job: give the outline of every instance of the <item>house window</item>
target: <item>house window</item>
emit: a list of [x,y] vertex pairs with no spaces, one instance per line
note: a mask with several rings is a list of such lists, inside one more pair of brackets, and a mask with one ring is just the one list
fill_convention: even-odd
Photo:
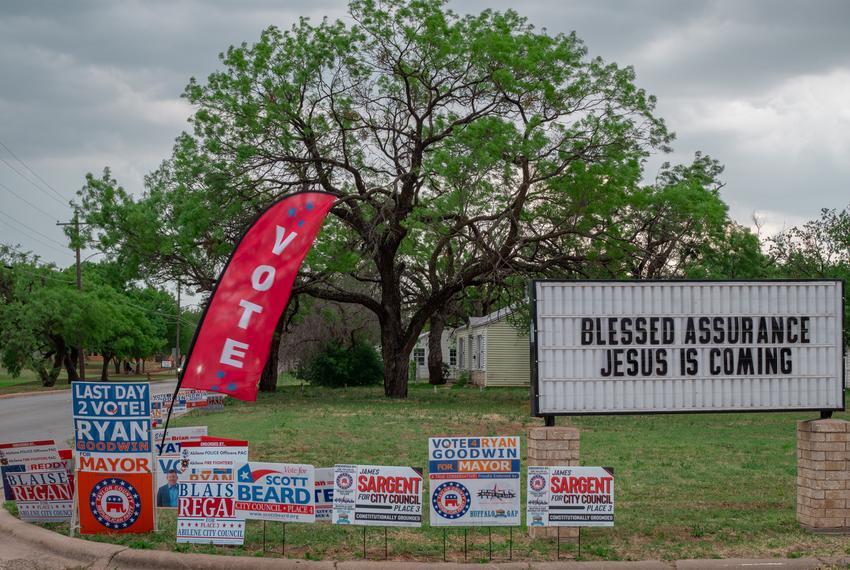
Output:
[[425,348],[414,348],[413,355],[415,361],[418,366],[425,366]]
[[464,348],[464,341],[463,337],[458,339],[459,353],[459,366],[461,369],[465,369],[465,362],[466,354]]
[[468,337],[468,343],[470,355],[471,357],[469,370],[474,370],[478,369],[477,362],[478,364],[478,354],[475,350],[473,340],[474,336],[470,335]]
[[483,340],[483,335],[478,335],[476,340],[477,342],[476,352],[478,356],[478,370],[484,370],[485,352],[484,354],[485,348]]
[[453,347],[449,349],[449,365],[453,367],[457,365],[457,349]]

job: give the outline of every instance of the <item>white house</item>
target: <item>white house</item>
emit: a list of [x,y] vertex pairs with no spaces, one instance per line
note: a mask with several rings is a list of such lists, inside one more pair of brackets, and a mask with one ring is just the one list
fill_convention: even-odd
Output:
[[[509,322],[507,318],[512,311],[507,307],[483,317],[470,317],[468,325],[444,331],[442,341],[443,362],[449,364],[449,378],[457,378],[462,372],[467,372],[472,383],[482,386],[521,386],[530,384],[530,351],[527,331],[518,329]],[[428,333],[424,332],[419,338],[413,352],[412,358],[416,365],[416,380],[426,380],[428,376],[427,362],[428,350]]]
[[[428,337],[429,333],[427,331],[419,335],[415,346],[412,353],[412,359],[416,366],[416,372],[415,376],[416,380],[428,380],[429,376],[428,367]],[[450,329],[444,329],[441,340],[442,356],[443,362],[449,365],[450,377],[454,377],[453,373],[456,369],[456,349],[453,342]]]

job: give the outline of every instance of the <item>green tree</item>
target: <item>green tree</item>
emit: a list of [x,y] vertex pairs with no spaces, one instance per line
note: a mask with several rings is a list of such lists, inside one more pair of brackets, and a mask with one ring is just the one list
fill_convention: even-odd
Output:
[[374,312],[380,324],[385,394],[396,398],[407,395],[407,359],[423,326],[448,300],[464,290],[515,273],[574,268],[586,260],[582,244],[599,236],[612,200],[619,200],[623,189],[640,178],[640,159],[671,140],[662,121],[653,114],[655,100],[634,85],[634,71],[588,57],[585,47],[574,34],[552,36],[538,32],[512,10],[459,17],[438,0],[354,0],[350,5],[351,23],[302,20],[289,31],[267,28],[257,44],[232,47],[223,56],[224,69],[187,86],[186,97],[197,109],[192,121],[195,134],[178,137],[173,157],[147,179],[147,196],[135,202],[109,181],[91,179],[83,197],[89,221],[97,221],[106,245],[122,251],[123,258],[141,269],[162,275],[179,270],[198,290],[210,289],[224,257],[258,210],[282,193],[302,189],[323,189],[339,198],[305,266],[304,278],[295,291],[334,301],[360,304]]
[[[850,206],[842,210],[832,209],[822,209],[819,219],[809,221],[800,226],[793,227],[774,236],[769,241],[769,252],[781,276],[789,278],[830,278],[843,280],[845,292],[850,290]],[[850,346],[850,328],[844,327],[844,346]],[[844,303],[845,322],[850,322],[850,304]]]

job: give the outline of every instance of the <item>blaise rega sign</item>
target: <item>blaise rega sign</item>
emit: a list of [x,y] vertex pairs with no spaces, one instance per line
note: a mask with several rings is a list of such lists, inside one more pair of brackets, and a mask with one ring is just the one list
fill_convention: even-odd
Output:
[[532,286],[532,407],[535,415],[721,411],[844,410],[842,357],[843,291],[840,280],[803,281],[535,281]]

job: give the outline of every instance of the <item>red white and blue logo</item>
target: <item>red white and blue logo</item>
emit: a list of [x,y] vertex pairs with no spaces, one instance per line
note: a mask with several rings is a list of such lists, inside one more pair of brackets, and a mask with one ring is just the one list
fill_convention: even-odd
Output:
[[440,484],[434,491],[432,495],[432,505],[436,513],[441,517],[452,520],[457,519],[465,515],[469,509],[471,504],[471,496],[467,488],[458,482],[451,481]]
[[529,485],[533,491],[541,491],[545,488],[546,484],[545,478],[541,475],[535,475],[531,477]]
[[260,469],[252,471],[249,464],[245,463],[237,472],[237,481],[240,483],[254,483],[266,475],[275,474],[281,474],[280,471],[269,469]]
[[89,497],[90,509],[94,517],[104,526],[109,529],[125,529],[135,523],[141,512],[140,497],[135,487],[123,479],[115,478],[109,478],[101,481],[94,487]]
[[340,473],[336,478],[336,483],[337,487],[343,490],[347,490],[352,486],[353,482],[353,477],[348,473]]

